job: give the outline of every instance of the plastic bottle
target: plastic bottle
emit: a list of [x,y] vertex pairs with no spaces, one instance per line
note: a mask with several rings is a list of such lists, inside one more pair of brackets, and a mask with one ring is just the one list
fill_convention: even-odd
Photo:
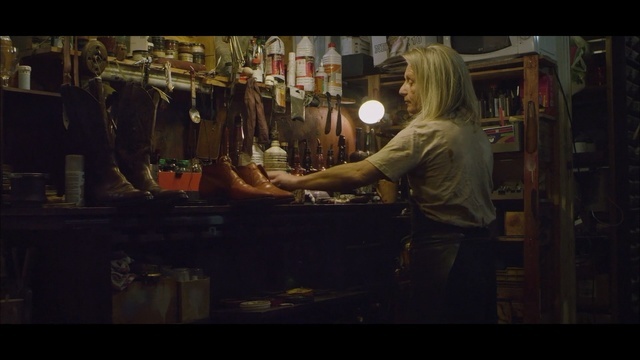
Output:
[[281,148],[278,139],[273,139],[270,146],[264,153],[264,167],[266,171],[278,170],[287,171],[287,155],[286,151]]
[[315,51],[312,43],[308,36],[303,36],[296,46],[296,85],[302,85],[304,91],[314,91],[315,61]]
[[324,66],[322,62],[322,60],[317,70],[315,75],[314,88],[314,93],[319,94],[325,94],[327,90],[326,91],[326,87],[328,82],[328,77],[325,71],[324,70]]
[[258,165],[263,165],[264,163],[264,152],[261,147],[257,140],[259,140],[254,136],[253,140],[252,151],[250,161],[253,162]]
[[322,58],[322,62],[324,65],[324,70],[327,75],[328,79],[326,90],[333,96],[340,95],[342,96],[342,56],[337,52],[335,43],[331,42],[328,45],[328,49]]
[[285,69],[284,62],[285,48],[284,43],[279,37],[275,36],[271,36],[265,43],[265,47],[267,55],[265,65],[265,75],[273,75],[274,77],[280,79],[283,83],[285,80]]

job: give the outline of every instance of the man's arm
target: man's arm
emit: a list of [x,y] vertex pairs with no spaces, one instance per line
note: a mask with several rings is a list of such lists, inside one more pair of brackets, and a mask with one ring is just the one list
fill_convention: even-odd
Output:
[[362,161],[337,165],[325,170],[303,176],[297,176],[289,174],[283,171],[269,171],[268,174],[271,181],[275,186],[289,191],[299,189],[319,190],[330,191],[348,191],[365,185],[372,184],[380,179],[387,178],[378,169],[365,159]]

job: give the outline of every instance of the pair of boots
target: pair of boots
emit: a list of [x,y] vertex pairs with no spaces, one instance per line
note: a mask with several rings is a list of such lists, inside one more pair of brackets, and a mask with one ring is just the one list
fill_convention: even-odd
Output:
[[111,116],[107,113],[103,85],[100,77],[96,77],[88,82],[88,90],[69,84],[62,85],[60,91],[65,112],[68,119],[69,153],[85,155],[85,202],[87,206],[122,206],[143,204],[152,200],[156,203],[177,204],[189,199],[185,191],[164,189],[159,186],[152,176],[150,160],[159,94],[152,95],[139,85],[128,82],[117,96],[117,100],[111,106]]
[[232,205],[253,204],[264,204],[291,203],[294,199],[293,193],[280,189],[271,183],[264,167],[253,162],[243,166],[234,166],[228,156],[222,156],[214,164],[203,166],[202,175],[199,186],[199,195],[201,199],[206,200],[216,204],[228,204]]

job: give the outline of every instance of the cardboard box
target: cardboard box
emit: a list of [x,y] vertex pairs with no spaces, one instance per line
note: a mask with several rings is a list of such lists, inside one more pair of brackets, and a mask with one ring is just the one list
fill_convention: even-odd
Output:
[[24,324],[24,299],[11,299],[9,298],[0,300],[0,324]]
[[195,321],[209,319],[210,315],[210,278],[206,277],[202,279],[183,281],[177,282],[178,290],[178,323],[187,323]]
[[520,151],[522,150],[523,126],[523,122],[517,121],[503,126],[498,126],[484,127],[483,129],[489,138],[494,153]]
[[181,173],[162,171],[158,172],[158,185],[164,189],[176,190],[195,191],[195,192],[199,191],[199,184],[202,174],[202,173],[187,172]]
[[374,62],[374,66],[378,66],[388,58],[402,55],[406,51],[416,47],[438,42],[437,40],[437,36],[391,36],[387,37],[381,36],[371,36],[371,49]]
[[169,277],[163,277],[158,280],[152,282],[134,281],[124,290],[113,294],[112,299],[112,322],[115,324],[168,324],[177,322],[177,292],[176,279]]
[[371,54],[373,58],[373,65],[376,66],[380,64],[386,60],[389,56],[389,47],[387,41],[387,36],[371,36]]
[[350,55],[342,56],[342,74],[343,78],[373,74],[374,72],[373,59],[371,56],[364,54],[354,54]]
[[524,236],[524,212],[520,211],[506,211],[504,221],[504,229],[505,235],[510,236]]
[[359,54],[371,55],[371,45],[370,40],[365,40],[364,37],[342,36],[340,37],[341,49],[340,53],[343,57],[348,55]]

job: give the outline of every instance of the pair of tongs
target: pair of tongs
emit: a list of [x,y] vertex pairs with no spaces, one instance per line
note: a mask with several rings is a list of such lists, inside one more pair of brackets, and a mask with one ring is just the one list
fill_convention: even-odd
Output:
[[[326,92],[327,101],[328,105],[328,111],[325,126],[325,134],[329,134],[331,129],[331,115],[332,111],[331,100],[331,94],[328,92]],[[341,96],[336,94],[337,109],[338,113],[337,115],[336,132],[336,136],[340,135],[342,130],[341,113]]]

